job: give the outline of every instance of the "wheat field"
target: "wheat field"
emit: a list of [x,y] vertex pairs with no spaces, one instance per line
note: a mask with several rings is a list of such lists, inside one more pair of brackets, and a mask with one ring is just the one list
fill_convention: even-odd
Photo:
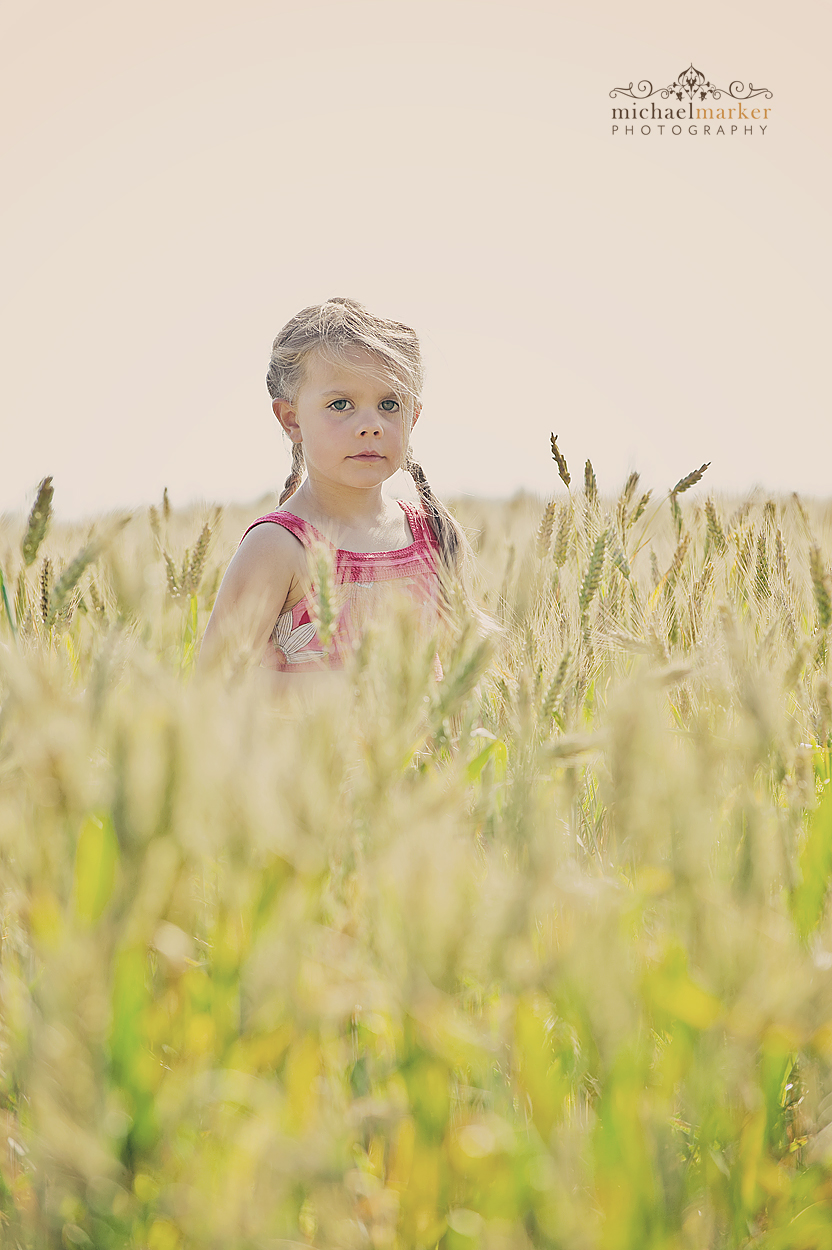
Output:
[[51,479],[42,483],[31,516],[0,521],[0,1246],[32,1249],[259,1250],[307,1246],[330,1250],[722,1250],[827,1250],[832,1244],[832,925],[826,904],[832,861],[830,657],[832,504],[796,498],[712,498],[702,466],[659,498],[630,478],[617,496],[598,486],[591,464],[578,484],[553,439],[552,499],[454,505],[476,548],[480,601],[501,628],[485,639],[460,608],[440,641],[444,679],[433,677],[433,647],[416,646],[405,614],[378,623],[354,657],[347,696],[320,700],[300,715],[268,701],[245,679],[201,678],[193,663],[222,573],[247,524],[275,504],[176,511],[166,498],[154,508],[62,527],[51,518]]

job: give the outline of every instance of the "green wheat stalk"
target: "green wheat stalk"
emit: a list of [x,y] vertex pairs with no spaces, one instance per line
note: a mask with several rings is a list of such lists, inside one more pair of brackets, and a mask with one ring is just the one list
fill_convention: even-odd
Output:
[[52,476],[44,478],[39,485],[36,497],[28,518],[27,528],[21,543],[21,548],[25,565],[29,567],[34,562],[39,548],[45,536],[52,513],[52,501],[53,497]]
[[49,593],[44,620],[47,627],[51,627],[71,596],[85,570],[99,555],[99,544],[93,540],[80,550],[71,562],[63,571]]
[[592,601],[599,587],[608,536],[608,531],[604,530],[596,539],[582,583],[579,598],[579,608],[582,621],[584,621]]
[[541,707],[541,719],[548,722],[554,717],[561,692],[563,688],[571,655],[571,651],[568,648],[559,665],[555,675],[546,692]]
[[2,569],[0,567],[0,594],[9,624],[13,640],[17,644],[17,629],[15,617],[12,607],[9,600],[6,584]]

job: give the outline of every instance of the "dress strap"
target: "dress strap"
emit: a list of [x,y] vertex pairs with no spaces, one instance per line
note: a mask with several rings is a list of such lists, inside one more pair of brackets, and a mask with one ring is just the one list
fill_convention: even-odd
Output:
[[310,523],[292,513],[285,511],[275,511],[256,520],[247,528],[240,541],[256,526],[264,522],[269,522],[277,524],[287,529],[306,546],[311,540],[327,541],[320,532]]
[[436,539],[421,508],[408,501],[399,498],[398,502],[406,514],[413,535],[414,541],[428,544],[431,548],[437,546]]
[[[240,541],[256,526],[265,522],[275,523],[289,530],[306,546],[320,541],[329,547],[333,546],[321,533],[318,529],[309,522],[288,511],[279,510],[263,516],[254,521],[245,531]],[[438,544],[421,507],[399,498],[398,502],[406,515],[415,543],[419,545],[427,544],[430,548],[437,548]],[[365,553],[372,557],[391,553]]]

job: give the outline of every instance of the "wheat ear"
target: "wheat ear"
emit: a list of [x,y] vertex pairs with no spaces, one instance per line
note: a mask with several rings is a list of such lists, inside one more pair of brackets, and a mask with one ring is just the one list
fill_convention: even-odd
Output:
[[27,529],[23,538],[21,546],[24,562],[27,567],[34,562],[39,548],[45,536],[52,513],[52,501],[53,495],[52,476],[44,478],[39,485],[36,498],[28,518]]
[[559,476],[569,490],[571,479],[565,458],[557,445],[557,436],[552,432],[550,439],[553,459],[555,460],[558,466]]

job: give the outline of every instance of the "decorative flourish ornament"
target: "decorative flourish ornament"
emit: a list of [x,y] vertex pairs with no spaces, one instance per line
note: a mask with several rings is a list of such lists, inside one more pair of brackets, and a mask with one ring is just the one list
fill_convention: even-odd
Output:
[[650,80],[640,80],[635,89],[632,80],[627,87],[616,87],[608,93],[612,99],[621,94],[636,100],[644,100],[658,93],[662,99],[669,99],[673,94],[680,102],[686,94],[691,101],[698,97],[703,102],[710,93],[713,99],[720,99],[724,93],[736,100],[746,100],[762,94],[769,100],[773,97],[770,89],[763,87],[754,88],[749,81],[747,89],[740,80],[733,80],[728,88],[720,88],[705,79],[704,74],[690,63],[689,67],[681,72],[671,84],[662,88],[654,88]]

